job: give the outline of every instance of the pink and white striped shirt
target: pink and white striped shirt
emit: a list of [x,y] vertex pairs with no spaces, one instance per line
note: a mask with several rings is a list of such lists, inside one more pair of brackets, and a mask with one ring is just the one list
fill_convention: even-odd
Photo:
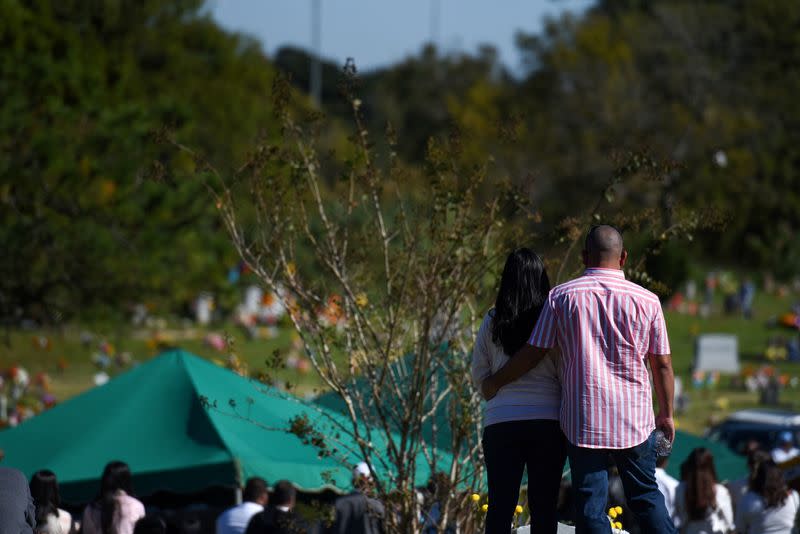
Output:
[[539,348],[551,348],[557,343],[562,353],[562,397],[560,417],[562,430],[573,445],[589,448],[622,449],[633,447],[644,442],[655,428],[651,388],[647,366],[647,354],[671,354],[665,321],[658,297],[635,283],[626,280],[621,270],[590,268],[580,277],[552,289],[528,343]]

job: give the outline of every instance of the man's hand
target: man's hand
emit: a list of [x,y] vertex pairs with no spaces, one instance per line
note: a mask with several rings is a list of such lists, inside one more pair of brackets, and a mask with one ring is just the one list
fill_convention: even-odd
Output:
[[485,400],[491,400],[497,393],[499,389],[495,384],[493,380],[493,375],[489,375],[481,384],[481,393]]
[[656,428],[661,429],[664,433],[670,443],[674,442],[675,436],[675,427],[673,418],[660,412],[656,417],[655,422]]

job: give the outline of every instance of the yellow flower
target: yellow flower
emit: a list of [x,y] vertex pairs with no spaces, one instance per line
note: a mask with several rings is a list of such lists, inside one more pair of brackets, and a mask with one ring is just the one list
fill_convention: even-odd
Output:
[[294,276],[296,272],[296,267],[294,263],[292,262],[288,262],[286,266],[286,273],[290,278],[294,277]]
[[617,515],[622,515],[623,511],[622,507],[621,506],[617,506],[613,509],[616,511]]
[[613,526],[614,526],[615,529],[620,530],[622,529],[622,525],[621,522],[615,522]]
[[360,308],[366,307],[368,303],[368,299],[365,293],[358,293],[360,294],[356,295],[355,301],[356,305]]
[[612,519],[616,519],[618,515],[615,509],[613,508],[614,507],[610,508],[608,512],[608,516]]
[[486,512],[488,511],[488,504],[483,504],[481,507],[481,511],[485,513]]
[[474,492],[471,496],[472,501],[474,502],[478,502],[480,499],[481,498],[479,494],[475,493]]
[[521,505],[517,505],[515,508],[515,512],[516,514],[520,514],[523,512],[523,508]]

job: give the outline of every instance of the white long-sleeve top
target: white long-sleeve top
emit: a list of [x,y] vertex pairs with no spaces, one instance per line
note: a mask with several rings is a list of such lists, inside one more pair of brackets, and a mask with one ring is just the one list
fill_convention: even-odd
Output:
[[720,484],[715,484],[715,492],[716,508],[707,510],[705,518],[701,520],[689,520],[686,498],[686,485],[682,481],[676,490],[675,509],[675,522],[681,534],[725,534],[735,530],[735,526],[730,493],[726,487]]
[[[556,347],[536,367],[515,381],[501,388],[495,397],[486,403],[484,409],[484,426],[508,421],[542,419],[559,420],[561,397],[561,388],[558,371],[560,354]],[[493,312],[489,311],[484,318],[477,335],[472,356],[471,372],[473,381],[478,389],[483,380],[489,375],[498,371],[511,357],[503,352],[502,346],[493,343],[491,329]]]
[[736,512],[736,524],[740,533],[745,534],[790,534],[794,528],[800,508],[800,497],[796,491],[791,490],[785,501],[782,505],[771,508],[767,508],[763,497],[753,492],[748,492],[741,500]]

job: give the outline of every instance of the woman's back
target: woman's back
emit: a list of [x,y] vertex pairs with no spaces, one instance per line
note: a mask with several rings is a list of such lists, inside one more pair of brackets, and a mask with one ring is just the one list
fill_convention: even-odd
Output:
[[686,492],[686,482],[681,482],[676,491],[675,511],[676,517],[676,524],[682,534],[722,534],[735,530],[730,493],[722,484],[714,484],[716,507],[707,510],[704,519],[690,519],[688,510]]
[[102,509],[99,503],[90,504],[85,510],[83,515],[82,528],[83,534],[133,534],[133,530],[137,520],[145,516],[145,510],[143,504],[139,501],[120,490],[114,496],[115,505],[111,523],[111,532],[107,533],[103,533],[102,524]]
[[800,506],[800,497],[796,491],[791,489],[784,503],[773,507],[768,507],[764,497],[752,491],[748,492],[742,499],[737,510],[737,524],[741,533],[746,534],[788,534],[793,530]]
[[[516,381],[501,388],[497,395],[485,404],[484,426],[509,421],[538,419],[559,420],[561,389],[558,373],[558,361],[561,353],[554,349],[540,364]],[[478,389],[483,380],[489,375],[498,371],[510,359],[502,347],[492,341],[492,330],[493,312],[489,311],[484,318],[476,339],[472,362],[472,379]]]

